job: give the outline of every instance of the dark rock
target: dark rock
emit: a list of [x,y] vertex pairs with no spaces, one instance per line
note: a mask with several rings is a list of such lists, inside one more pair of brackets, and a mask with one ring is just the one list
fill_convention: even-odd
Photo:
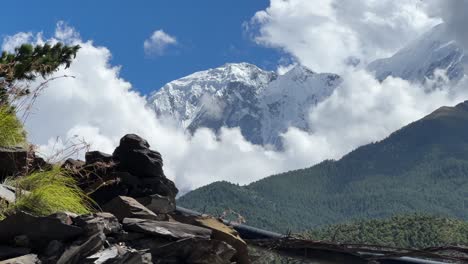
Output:
[[85,160],[86,164],[92,164],[98,162],[108,163],[113,161],[113,159],[112,155],[108,154],[98,151],[91,151],[85,153]]
[[38,171],[44,171],[51,170],[53,166],[42,158],[41,157],[37,157],[35,153],[31,151],[30,153],[29,151],[29,158],[28,156],[29,162],[29,169],[28,167],[29,172]]
[[138,177],[165,177],[162,169],[163,163],[162,158],[160,153],[149,149],[149,145],[147,141],[134,134],[127,134],[120,141],[120,145],[114,150],[113,156],[120,162],[119,166],[122,171],[126,171]]
[[184,223],[198,226],[206,228],[212,230],[212,234],[211,238],[217,240],[223,241],[232,246],[236,250],[236,254],[234,257],[235,263],[243,264],[250,263],[247,244],[232,227],[226,225],[221,221],[213,217],[205,216],[194,216],[174,215],[175,220]]
[[27,166],[28,151],[26,149],[19,147],[0,147],[0,181],[3,181],[6,177],[11,176],[16,176],[22,173],[26,170]]
[[23,235],[27,236],[31,242],[39,241],[40,242],[47,242],[53,240],[65,240],[77,237],[84,231],[81,228],[67,224],[64,224],[60,219],[53,217],[36,217],[23,212],[17,212],[0,222],[0,241],[12,241],[16,236]]
[[36,254],[29,254],[27,255],[26,255],[18,257],[12,259],[8,259],[3,261],[0,261],[0,264],[40,264],[41,262]]
[[102,184],[90,194],[90,198],[96,202],[101,207],[108,203],[113,199],[118,196],[122,195],[124,196],[128,195],[128,186],[124,184],[118,178],[111,180],[107,181]]
[[75,218],[75,224],[80,227],[84,230],[86,234],[91,235],[99,232],[103,232],[106,235],[119,233],[122,228],[118,220],[113,214],[107,213],[102,212],[102,213],[91,214],[87,215],[82,215]]
[[209,239],[211,235],[211,230],[204,228],[191,225],[184,224],[177,222],[167,222],[144,219],[128,218],[123,219],[123,224],[124,230],[129,231],[138,232],[158,237],[162,237],[172,239],[191,238],[196,237]]
[[223,241],[202,239],[198,238],[189,238],[187,239],[183,239],[166,245],[151,251],[152,254],[156,261],[155,263],[186,263],[209,264],[226,264],[231,263],[232,258],[236,252],[232,247]]
[[142,183],[144,184],[145,188],[151,190],[151,193],[147,193],[150,194],[158,194],[162,196],[172,197],[175,199],[176,196],[178,192],[178,189],[176,188],[174,183],[170,180],[164,177],[160,177],[158,178],[145,178],[141,179]]
[[105,237],[103,233],[97,233],[82,243],[76,242],[72,245],[67,248],[60,257],[57,262],[57,264],[68,264],[83,263],[84,259],[88,256],[94,254],[102,249],[105,241]]
[[76,160],[71,158],[68,158],[62,165],[61,167],[65,169],[74,170],[75,170],[79,169],[85,165],[85,162],[80,160]]
[[163,220],[167,219],[167,215],[157,215],[145,207],[133,198],[124,196],[117,196],[112,200],[108,203],[102,207],[103,211],[109,212],[111,213],[121,221],[125,218],[153,219],[154,220]]
[[136,199],[147,208],[157,214],[166,214],[174,212],[176,208],[175,200],[171,197],[163,196],[156,194],[151,195],[146,197],[138,198]]
[[57,240],[53,240],[49,242],[45,250],[44,251],[44,255],[48,257],[56,256],[60,255],[63,251],[64,250],[64,246],[63,242]]
[[[14,247],[4,246],[0,245],[0,260],[1,260],[18,257],[18,256],[22,256],[30,253],[32,251],[28,248]],[[4,242],[6,241],[1,241]]]
[[30,242],[29,238],[25,235],[20,235],[15,237],[14,238],[14,245],[18,247],[28,247],[30,246]]
[[172,242],[175,240],[171,238],[169,238],[169,239],[165,237],[158,237],[145,235],[143,238],[135,239],[127,242],[127,245],[129,245],[133,248],[141,250],[150,251]]
[[132,241],[136,241],[141,239],[145,237],[146,235],[141,233],[129,232],[123,231],[115,235],[116,240],[122,242]]

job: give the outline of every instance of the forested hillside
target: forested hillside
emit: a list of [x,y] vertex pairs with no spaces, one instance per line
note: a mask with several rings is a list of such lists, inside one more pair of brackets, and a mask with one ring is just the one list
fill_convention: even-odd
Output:
[[272,176],[246,186],[239,186],[223,182],[209,185],[191,192],[180,198],[177,204],[191,209],[204,211],[216,214],[229,208],[235,210],[246,218],[247,224],[276,231],[302,231],[327,225],[347,222],[354,219],[382,218],[391,216],[397,213],[422,212],[468,219],[468,101],[453,107],[442,107],[426,117],[395,132],[385,139],[379,142],[363,146],[348,154],[338,161],[325,161],[313,167]]
[[468,245],[468,222],[452,218],[440,217],[425,215],[416,214],[412,215],[405,215],[395,216],[387,219],[358,221],[354,223],[333,225],[323,228],[307,232],[305,237],[315,240],[321,240],[333,242],[356,244],[365,244],[386,246],[404,248],[422,248],[453,245]]

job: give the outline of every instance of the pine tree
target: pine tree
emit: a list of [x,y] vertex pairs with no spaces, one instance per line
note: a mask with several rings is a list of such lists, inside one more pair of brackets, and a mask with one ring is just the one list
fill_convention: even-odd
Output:
[[[16,48],[14,53],[3,51],[0,57],[0,106],[9,104],[8,98],[10,93],[15,87],[15,83],[18,81],[32,81],[40,76],[44,78],[57,71],[61,65],[65,65],[65,69],[71,66],[70,65],[80,47],[79,45],[71,46],[63,45],[61,42],[54,45],[47,44],[43,45],[38,45],[24,44]],[[29,89],[24,89],[19,92],[15,91],[15,95],[25,95],[29,93]]]

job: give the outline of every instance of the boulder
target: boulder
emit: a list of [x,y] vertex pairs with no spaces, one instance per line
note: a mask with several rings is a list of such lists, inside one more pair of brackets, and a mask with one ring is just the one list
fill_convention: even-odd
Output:
[[147,141],[136,135],[132,134],[128,134],[120,140],[120,145],[115,150],[113,154],[115,160],[119,162],[117,170],[127,172],[139,178],[148,178],[153,179],[153,181],[144,183],[148,184],[153,193],[149,194],[154,194],[156,193],[165,196],[175,197],[177,195],[178,191],[173,182],[167,179],[164,174],[162,166],[163,166],[162,158],[160,153],[149,149],[149,145]]
[[104,245],[105,239],[105,235],[102,233],[97,233],[83,242],[81,243],[78,241],[73,244],[66,249],[60,257],[56,263],[59,264],[68,264],[83,263],[84,259],[88,256],[94,254],[102,249]]
[[98,151],[91,151],[85,153],[85,161],[87,165],[90,164],[92,164],[98,162],[108,163],[113,161],[113,159],[112,155],[108,154]]
[[189,238],[187,239],[182,239],[177,241],[160,247],[151,251],[154,258],[161,262],[155,262],[158,263],[186,263],[209,264],[225,264],[232,263],[231,260],[236,252],[233,248],[223,241],[202,239],[198,238]]
[[176,208],[175,200],[171,197],[163,196],[156,194],[140,198],[136,199],[147,208],[157,214],[166,214],[174,212]]
[[191,238],[195,237],[209,239],[212,233],[209,229],[177,222],[167,222],[144,219],[130,218],[125,218],[122,223],[125,231],[132,232],[137,232],[146,234],[151,235],[157,237],[161,237],[170,239],[175,240],[183,238]]
[[27,166],[28,156],[28,152],[26,149],[19,147],[0,147],[0,181],[2,181],[6,178],[10,176],[15,176],[20,174],[26,170]]
[[86,234],[90,235],[101,232],[105,234],[105,235],[116,234],[120,232],[122,227],[117,218],[113,215],[109,213],[101,212],[95,214],[81,215],[75,218],[75,224],[80,227],[84,230]]
[[235,249],[236,249],[236,253],[234,259],[237,263],[241,264],[250,263],[248,252],[247,244],[246,243],[233,228],[226,225],[221,221],[215,218],[207,216],[188,216],[174,215],[173,217],[178,221],[184,223],[198,226],[210,229],[212,232],[211,238],[217,240],[224,241]]
[[153,178],[142,178],[140,183],[144,186],[142,187],[147,190],[145,194],[146,195],[140,195],[140,197],[148,195],[157,194],[164,196],[169,197],[175,200],[175,198],[178,192],[178,189],[176,188],[174,183],[170,180],[164,177],[157,177]]
[[163,164],[161,155],[160,153],[149,149],[149,145],[147,141],[134,134],[127,134],[120,141],[120,145],[114,150],[113,156],[120,162],[119,167],[122,171],[126,171],[138,177],[165,177],[162,168]]
[[129,192],[128,190],[128,186],[122,183],[119,178],[108,180],[104,182],[97,182],[99,185],[90,188],[82,187],[87,193],[91,192],[89,197],[94,201],[100,206],[103,207],[113,199],[118,196],[128,196]]
[[143,219],[162,220],[166,220],[168,216],[164,215],[157,215],[145,207],[132,197],[121,196],[117,196],[108,203],[102,207],[103,210],[112,214],[121,222],[124,218],[136,218]]
[[77,181],[78,186],[86,192],[99,206],[103,206],[117,196],[128,196],[136,198],[144,197],[156,194],[167,197],[174,202],[178,191],[174,183],[165,177],[162,167],[163,166],[161,155],[157,152],[149,149],[149,145],[147,141],[136,135],[130,134],[125,136],[121,139],[120,144],[115,150],[112,156],[98,151],[86,152],[86,164],[73,160],[67,160],[63,167],[70,168],[74,177]]
[[29,254],[27,255],[26,255],[18,257],[11,259],[0,261],[0,264],[40,264],[41,262],[36,254]]
[[27,236],[31,242],[47,242],[53,240],[68,240],[76,237],[83,233],[83,230],[79,227],[63,223],[59,218],[51,216],[47,217],[38,217],[22,212],[18,212],[7,217],[7,218],[0,222],[0,241],[13,241],[16,236],[23,235]]

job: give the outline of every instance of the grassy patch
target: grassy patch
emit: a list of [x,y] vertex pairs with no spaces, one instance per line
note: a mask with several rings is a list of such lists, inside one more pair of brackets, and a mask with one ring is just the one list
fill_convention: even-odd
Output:
[[52,170],[43,172],[36,172],[26,176],[17,178],[9,184],[29,192],[29,193],[20,194],[18,199],[11,209],[18,210],[22,210],[37,215],[42,216],[49,215],[56,212],[65,211],[81,214],[89,213],[93,211],[92,207],[93,203],[76,184],[75,180],[71,177],[67,175],[66,171],[58,167],[54,167]]
[[26,143],[26,136],[25,132],[21,123],[17,118],[14,112],[9,107],[5,106],[0,106],[0,146],[5,147],[22,145]]

